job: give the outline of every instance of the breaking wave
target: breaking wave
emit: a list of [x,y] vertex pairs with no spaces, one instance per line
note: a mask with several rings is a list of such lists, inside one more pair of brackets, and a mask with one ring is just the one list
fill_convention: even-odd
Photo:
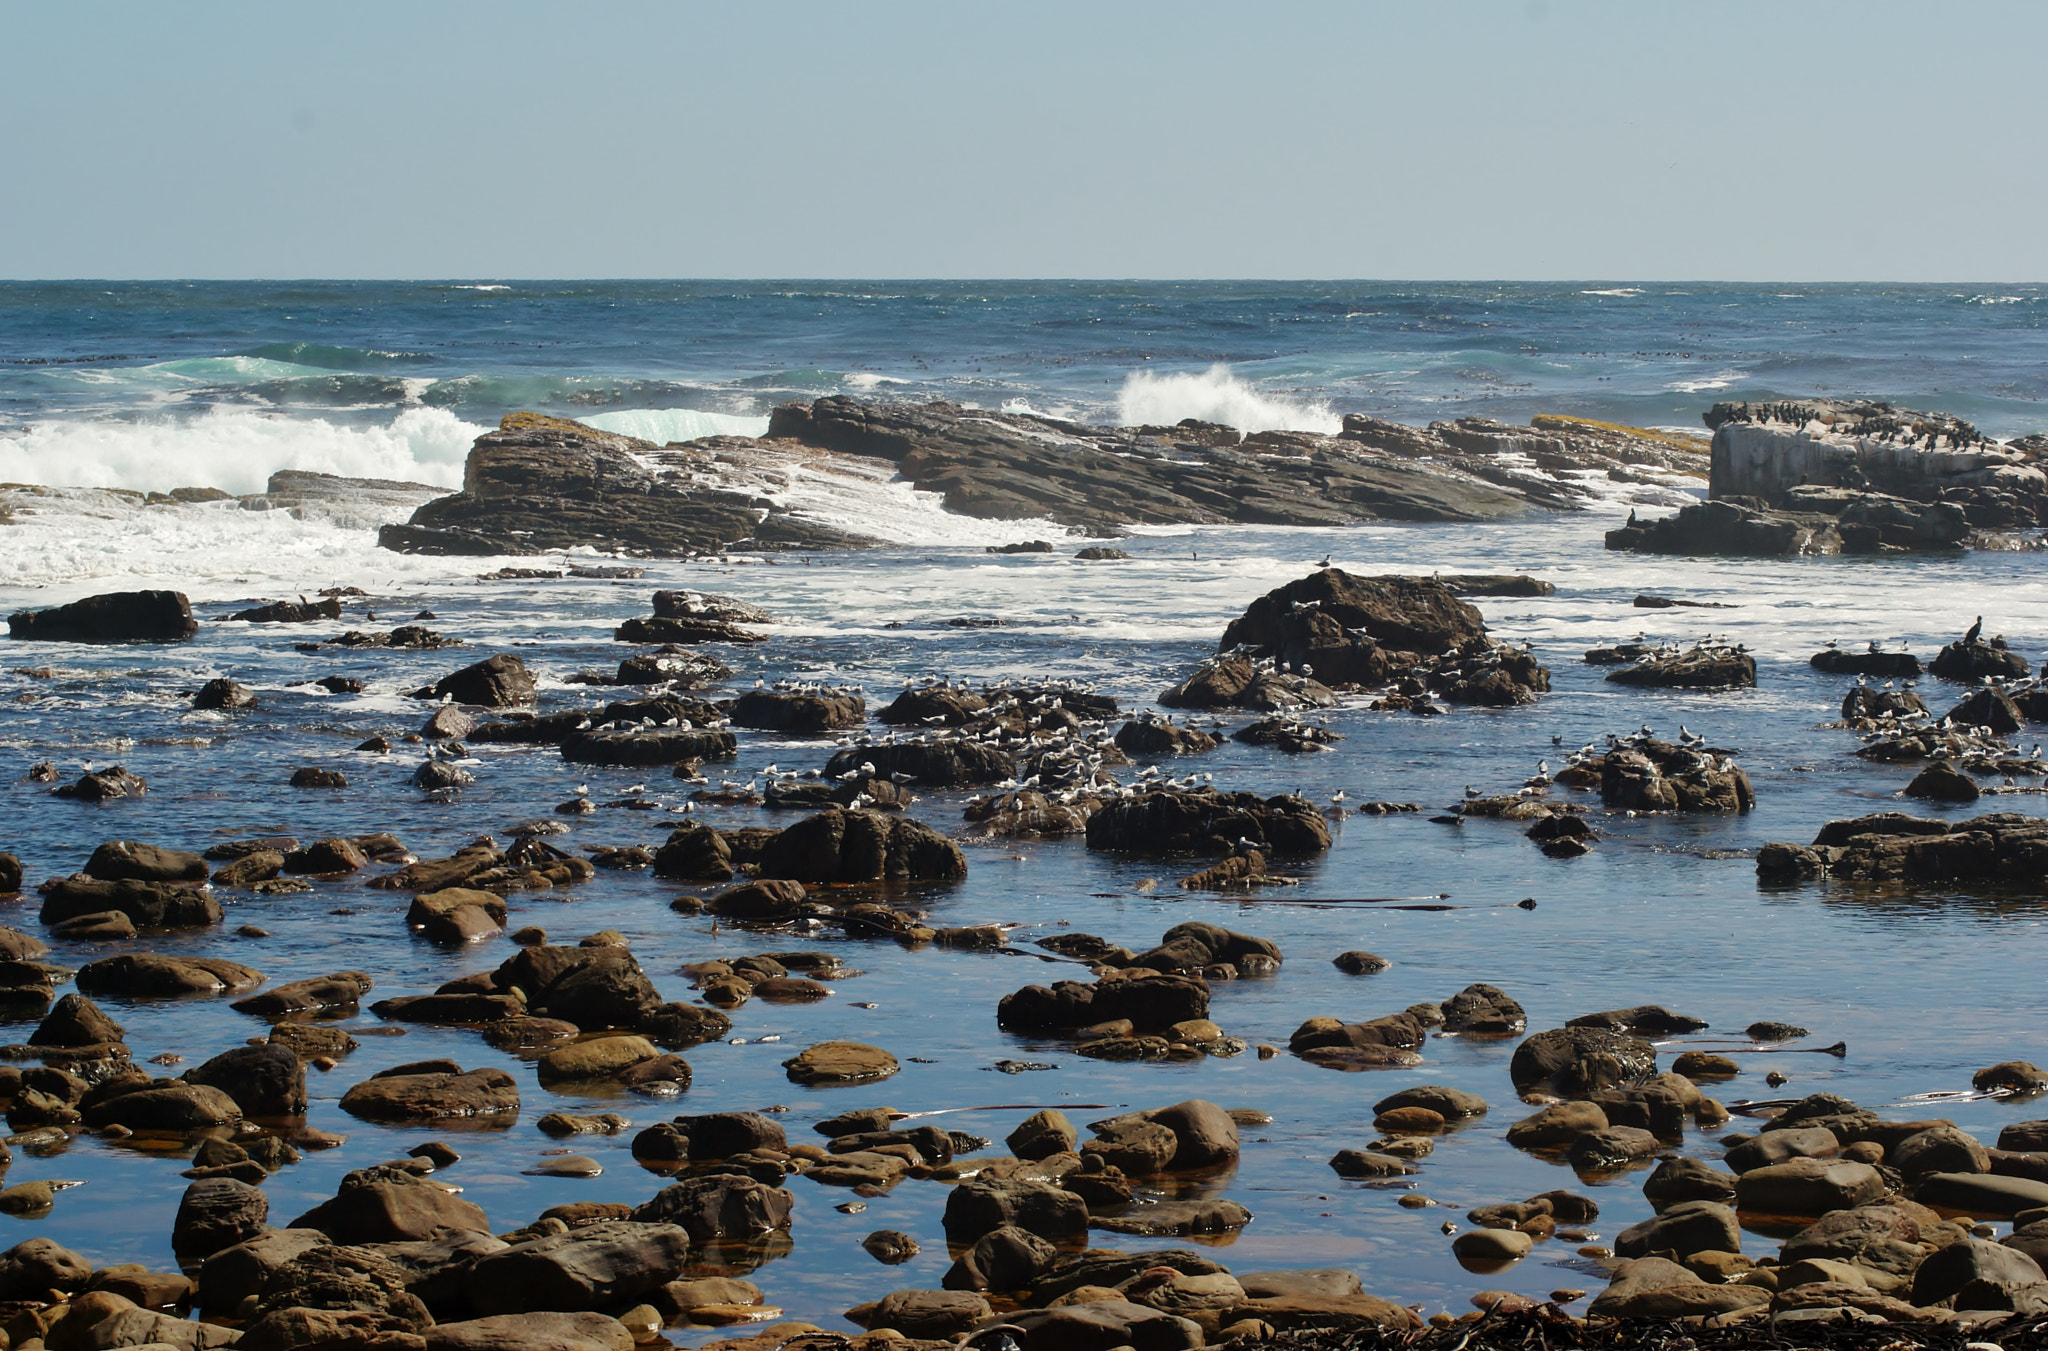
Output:
[[1333,435],[1341,430],[1341,420],[1328,404],[1320,401],[1297,402],[1264,394],[1235,376],[1227,364],[1219,363],[1200,373],[1155,374],[1149,371],[1134,371],[1127,376],[1117,398],[1118,419],[1122,425],[1170,425],[1189,418],[1228,425],[1246,433],[1277,430],[1293,430]]
[[283,469],[310,470],[352,477],[393,479],[453,488],[460,482],[464,460],[475,438],[487,430],[442,409],[415,407],[380,426],[350,426],[320,418],[286,418],[218,408],[199,417],[128,420],[85,419],[42,422],[12,434],[0,434],[0,481],[48,485],[163,491],[185,486],[218,488],[235,494],[262,493],[272,472]]

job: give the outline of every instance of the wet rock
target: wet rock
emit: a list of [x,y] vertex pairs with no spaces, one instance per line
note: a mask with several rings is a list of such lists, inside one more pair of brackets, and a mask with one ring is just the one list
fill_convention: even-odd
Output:
[[1252,793],[1223,793],[1207,788],[1196,790],[1155,789],[1105,805],[1089,816],[1086,838],[1091,849],[1144,853],[1229,854],[1247,846],[1271,857],[1310,854],[1329,849],[1332,836],[1320,810],[1305,798],[1284,795],[1263,799]]
[[464,1118],[488,1118],[515,1114],[520,1106],[516,1082],[501,1070],[486,1068],[464,1071],[454,1067],[422,1069],[407,1065],[386,1070],[350,1088],[340,1100],[342,1109],[367,1120],[393,1122]]
[[1936,1173],[1923,1178],[1914,1189],[1914,1198],[1923,1204],[1978,1217],[2009,1218],[2025,1211],[2048,1206],[2048,1183],[2025,1177],[1986,1174]]
[[522,949],[493,972],[492,981],[501,992],[522,994],[529,1011],[570,1022],[587,1031],[611,1029],[651,1030],[651,1022],[662,1010],[659,994],[629,950],[617,947],[536,946]]
[[1707,1201],[1726,1202],[1736,1195],[1736,1175],[1715,1169],[1702,1160],[1680,1157],[1662,1159],[1644,1183],[1644,1194],[1654,1205],[1667,1206],[1686,1201]]
[[314,767],[303,767],[293,772],[289,780],[289,786],[296,788],[341,789],[348,787],[348,782],[345,776],[338,771]]
[[1534,1239],[1530,1234],[1514,1229],[1477,1228],[1460,1233],[1453,1241],[1452,1250],[1461,1261],[1470,1264],[1492,1264],[1513,1262],[1528,1254],[1534,1246]]
[[11,1301],[43,1300],[52,1291],[70,1292],[83,1289],[93,1274],[92,1264],[80,1255],[46,1238],[37,1237],[25,1240],[0,1253],[0,1299]]
[[245,1242],[261,1232],[268,1214],[268,1200],[261,1189],[226,1177],[194,1181],[182,1196],[173,1225],[172,1246],[180,1263],[189,1269],[209,1256],[231,1246]]
[[1713,1200],[1698,1199],[1675,1202],[1661,1213],[1628,1228],[1616,1236],[1614,1249],[1621,1258],[1639,1258],[1668,1252],[1677,1254],[1682,1258],[1701,1251],[1740,1252],[1741,1230],[1734,1210]]
[[494,1316],[436,1325],[425,1334],[426,1351],[632,1351],[637,1339],[618,1320],[606,1314],[590,1312],[541,1312]]
[[1633,664],[1609,672],[1605,679],[1609,682],[1638,687],[1701,689],[1753,688],[1756,683],[1755,659],[1736,647],[1718,644],[1697,644],[1692,648],[1679,651],[1660,650]]
[[702,626],[661,618],[628,620],[613,636],[622,641],[664,643],[656,652],[638,654],[621,660],[614,677],[620,685],[661,685],[676,689],[694,689],[732,677],[732,669],[713,657],[678,646],[676,641],[762,642],[761,636],[723,625],[708,631]]
[[271,1028],[268,1039],[271,1043],[286,1046],[303,1059],[310,1060],[318,1057],[339,1058],[357,1050],[359,1043],[342,1029],[317,1023],[281,1022]]
[[1034,1161],[1077,1149],[1078,1133],[1070,1120],[1057,1109],[1048,1108],[1040,1111],[1025,1120],[1005,1138],[1005,1146],[1018,1158]]
[[995,783],[1015,777],[1014,762],[1006,752],[978,741],[958,739],[941,741],[906,741],[893,744],[859,744],[837,752],[827,764],[825,774],[833,778],[858,772],[895,781],[899,775],[902,783],[924,787],[943,788]]
[[204,890],[170,883],[129,880],[103,881],[80,875],[45,883],[39,920],[49,926],[86,916],[117,912],[126,916],[138,929],[197,928],[219,923],[225,914],[217,901]]
[[1115,745],[1129,755],[1152,756],[1202,753],[1223,744],[1220,737],[1191,726],[1176,725],[1168,719],[1141,716],[1120,727],[1114,737]]
[[766,879],[744,883],[714,896],[704,906],[710,913],[731,919],[765,923],[777,923],[798,917],[807,910],[808,893],[801,882],[784,879]]
[[365,972],[345,971],[325,976],[287,983],[237,1001],[231,1007],[240,1012],[274,1018],[282,1018],[295,1014],[329,1011],[353,1011],[362,996],[372,989],[372,978]]
[[1819,1216],[1833,1210],[1850,1209],[1884,1196],[1887,1188],[1882,1175],[1868,1164],[1808,1157],[1758,1168],[1740,1175],[1737,1184],[1737,1208],[1746,1213],[1788,1217]]
[[463,1276],[463,1288],[472,1307],[484,1315],[584,1310],[600,1306],[615,1307],[644,1297],[683,1274],[689,1255],[691,1236],[678,1224],[614,1220],[520,1242],[475,1261]]
[[531,708],[536,702],[535,684],[522,659],[511,654],[498,654],[445,676],[432,687],[436,699],[448,698],[459,704],[490,709]]
[[100,881],[185,882],[194,883],[206,881],[210,870],[199,854],[131,841],[117,840],[104,843],[96,848],[84,870],[86,876]]
[[1907,652],[1863,651],[1830,647],[1813,655],[1808,661],[1813,669],[1833,674],[1916,679],[1924,672],[1919,657]]
[[409,780],[412,786],[431,792],[468,786],[476,781],[474,775],[442,760],[428,760],[419,766]]
[[119,1046],[124,1034],[123,1027],[101,1011],[89,998],[78,993],[60,998],[29,1038],[29,1046],[70,1049]]
[[1641,1080],[1656,1072],[1655,1048],[1639,1038],[1597,1027],[1568,1027],[1533,1034],[1517,1047],[1510,1065],[1510,1075],[1518,1092],[1525,1093],[1546,1088],[1568,1096],[1586,1096],[1598,1087]]
[[484,1210],[429,1180],[390,1166],[353,1171],[345,1176],[336,1195],[290,1222],[294,1230],[317,1230],[336,1243],[359,1244],[427,1240],[444,1231],[490,1231]]
[[788,1191],[732,1172],[691,1178],[667,1187],[632,1212],[634,1222],[679,1226],[693,1243],[701,1246],[720,1240],[752,1241],[789,1226],[793,1199]]
[[814,691],[751,690],[743,693],[735,703],[730,716],[736,726],[782,731],[795,735],[813,735],[861,725],[865,721],[866,707],[863,697],[850,691],[821,689]]
[[[2018,1286],[2048,1280],[2048,1276],[2032,1258],[2014,1248],[1971,1237],[1949,1245],[1929,1255],[1913,1275],[1912,1303],[1923,1307],[1949,1300],[1977,1281],[2000,1286]],[[1972,1307],[1994,1307],[1978,1304]]]
[[1623,1319],[1662,1319],[1733,1313],[1769,1305],[1771,1292],[1753,1286],[1711,1284],[1679,1264],[1655,1256],[1622,1261],[1615,1269],[1610,1285],[1588,1306],[1588,1316]]
[[1606,754],[1590,767],[1598,772],[1603,804],[1615,810],[1640,811],[1738,812],[1752,810],[1756,798],[1746,773],[1724,756],[1707,749],[1675,745],[1650,738],[1636,738]]
[[192,706],[200,710],[243,711],[257,708],[258,702],[255,692],[235,681],[222,677],[208,680],[193,697]]
[[[271,1341],[286,1346],[303,1345],[284,1331],[308,1311],[372,1316],[380,1329],[421,1331],[434,1322],[424,1303],[408,1289],[411,1272],[381,1254],[358,1247],[330,1244],[310,1248],[268,1274],[256,1308],[256,1318],[243,1336],[258,1346]],[[320,1320],[306,1320],[314,1327]]]
[[842,1084],[872,1082],[894,1075],[900,1069],[895,1056],[883,1049],[846,1041],[827,1041],[812,1046],[783,1063],[787,1076],[792,1082],[805,1085]]
[[214,1087],[171,1080],[158,1080],[83,1106],[84,1124],[96,1130],[118,1125],[134,1131],[187,1133],[214,1127],[233,1126],[244,1118],[241,1109],[229,1095]]
[[545,1053],[536,1064],[540,1081],[545,1088],[589,1079],[614,1079],[637,1066],[660,1057],[662,1052],[649,1041],[637,1036],[606,1036],[574,1043]]
[[503,898],[493,893],[469,888],[448,888],[437,891],[417,894],[410,903],[406,917],[407,925],[431,941],[442,943],[464,943],[500,935],[508,919],[508,909]]
[[[1977,1071],[1972,1078],[1972,1086],[1981,1092],[2003,1092],[2015,1097],[2030,1096],[2048,1091],[2048,1073],[2027,1061],[2008,1061]],[[2037,1146],[2006,1145],[2001,1142],[2000,1148],[2041,1148]],[[2008,1126],[2004,1130],[2011,1131],[2014,1127]]]
[[1117,1215],[1091,1217],[1089,1227],[1119,1234],[1158,1236],[1232,1233],[1250,1223],[1253,1217],[1248,1209],[1234,1201],[1212,1199],[1189,1201],[1164,1201],[1134,1207]]
[[1817,512],[1780,511],[1715,500],[1687,505],[1671,516],[1641,521],[1605,533],[1606,549],[1670,555],[1773,557],[1840,554],[1845,546],[1835,517]]
[[1341,1176],[1348,1178],[1376,1178],[1408,1175],[1417,1172],[1417,1168],[1406,1160],[1392,1155],[1369,1150],[1345,1149],[1338,1151],[1329,1161],[1329,1166]]
[[1945,645],[1928,665],[1931,674],[1949,680],[1975,682],[1989,676],[2011,679],[2024,679],[2029,673],[2026,660],[1997,641],[1966,637]]
[[1388,968],[1392,963],[1386,959],[1371,953],[1360,951],[1346,951],[1333,959],[1333,964],[1341,971],[1354,975],[1375,974]]
[[1441,1085],[1416,1085],[1380,1099],[1374,1106],[1375,1113],[1382,1114],[1404,1108],[1419,1108],[1433,1112],[1446,1121],[1470,1118],[1486,1114],[1490,1108],[1484,1099],[1475,1094]]
[[1970,802],[1978,799],[1980,791],[1974,781],[1947,761],[1936,761],[1920,772],[1909,782],[1904,791],[1908,797],[1950,802]]
[[1936,1173],[1980,1174],[1991,1171],[1990,1159],[1984,1146],[1973,1137],[1953,1126],[1941,1126],[1919,1132],[1896,1144],[1887,1151],[1886,1161],[1911,1182]]
[[1026,1289],[1058,1260],[1059,1252],[1054,1245],[1024,1229],[1006,1226],[982,1235],[947,1271],[941,1282],[944,1289],[972,1291],[1014,1291]]
[[891,1265],[897,1265],[910,1260],[921,1252],[921,1247],[911,1236],[892,1230],[878,1230],[868,1235],[862,1242],[861,1247],[878,1261]]
[[329,597],[317,602],[278,601],[232,613],[226,617],[228,622],[268,623],[311,623],[323,619],[337,621],[341,618],[341,603],[339,597]]
[[724,881],[732,876],[734,869],[729,846],[719,832],[705,824],[692,822],[675,829],[661,848],[656,852],[653,869],[657,877],[686,881]]
[[968,863],[958,845],[923,823],[880,811],[827,809],[796,823],[765,842],[757,857],[762,875],[815,884],[849,883],[869,881],[955,881],[966,877]]
[[266,1042],[260,1045],[236,1047],[213,1057],[183,1076],[188,1083],[216,1089],[228,1095],[245,1117],[260,1118],[295,1117],[304,1115],[307,1104],[304,1068],[299,1056],[287,1046]]
[[187,957],[148,953],[128,953],[89,962],[78,970],[75,980],[83,994],[124,997],[172,997],[237,992],[259,986],[266,978],[256,970],[221,958]]
[[1568,1102],[1550,1104],[1510,1127],[1507,1133],[1509,1143],[1519,1148],[1534,1149],[1566,1149],[1582,1135],[1605,1130],[1610,1126],[1607,1117],[1600,1105],[1590,1102]]
[[120,642],[180,642],[195,636],[199,626],[183,593],[165,590],[145,590],[100,594],[61,606],[15,613],[9,617],[10,636],[17,640],[105,643]]
[[951,1242],[966,1244],[1007,1225],[1022,1228],[1056,1244],[1076,1244],[1084,1238],[1089,1223],[1086,1203],[1076,1194],[1049,1183],[1017,1178],[975,1178],[958,1184],[948,1196],[943,1216],[944,1231]]
[[1819,831],[1812,846],[1767,846],[1758,855],[1758,876],[1764,882],[1795,880],[1803,876],[1824,875],[1857,882],[1915,881],[1994,881],[2030,877],[2048,865],[2048,823],[2015,813],[1995,813],[1955,822],[1917,818],[1897,813],[1880,814],[1829,823]]
[[1463,989],[1442,1005],[1445,1031],[1493,1035],[1515,1035],[1526,1027],[1526,1016],[1521,1006],[1504,992],[1490,985],[1474,984]]
[[1822,1127],[1788,1128],[1767,1130],[1752,1140],[1729,1150],[1725,1158],[1731,1169],[1739,1174],[1801,1158],[1827,1158],[1839,1153],[1840,1142],[1832,1131]]

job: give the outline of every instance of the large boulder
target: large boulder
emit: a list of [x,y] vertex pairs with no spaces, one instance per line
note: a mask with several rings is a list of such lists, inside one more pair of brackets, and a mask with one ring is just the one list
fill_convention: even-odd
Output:
[[130,880],[102,881],[78,874],[45,884],[39,918],[45,925],[56,925],[82,916],[119,912],[141,929],[198,928],[220,923],[225,914],[220,904],[206,890],[174,883]]
[[304,1068],[297,1053],[282,1044],[266,1042],[256,1045],[235,1047],[212,1058],[183,1076],[192,1084],[215,1088],[229,1095],[246,1118],[300,1117],[306,1112],[307,1100]]
[[743,693],[735,703],[730,716],[735,725],[783,732],[794,735],[815,735],[860,725],[865,719],[866,706],[862,696],[851,691],[820,688],[795,691],[751,690]]
[[115,642],[181,642],[195,635],[199,627],[185,594],[164,589],[101,594],[52,608],[14,613],[9,620],[10,636],[18,640],[108,643]]
[[226,959],[149,953],[126,953],[89,962],[79,969],[75,978],[79,990],[84,994],[130,998],[147,997],[171,997],[239,992],[259,986],[265,978],[262,973]]
[[83,871],[89,877],[103,881],[127,880],[153,882],[198,883],[206,881],[209,875],[209,867],[199,854],[132,841],[117,840],[103,843],[96,848]]
[[519,994],[531,1012],[570,1022],[584,1030],[637,1029],[662,1005],[658,992],[628,948],[610,946],[575,947],[544,945],[523,948],[492,972],[493,983],[500,992]]
[[260,1188],[229,1178],[208,1178],[195,1181],[185,1190],[173,1222],[172,1247],[180,1263],[190,1268],[222,1249],[247,1241],[261,1232],[268,1214],[268,1199]]
[[918,787],[949,788],[1000,782],[1015,777],[1014,762],[1009,754],[984,742],[965,740],[919,741],[884,744],[861,744],[838,751],[827,764],[825,774],[835,777],[856,772],[893,779],[898,775],[907,776],[901,782]]
[[630,1218],[639,1223],[680,1226],[694,1245],[702,1246],[721,1240],[753,1241],[790,1225],[793,1198],[787,1190],[735,1173],[715,1173],[679,1182],[662,1190],[633,1211]]
[[389,1122],[419,1122],[453,1118],[491,1120],[516,1115],[520,1104],[516,1081],[502,1070],[486,1068],[464,1071],[447,1062],[428,1062],[428,1067],[406,1065],[387,1070],[351,1087],[340,1100],[342,1109],[367,1120]]
[[501,653],[444,676],[433,687],[434,695],[463,705],[495,709],[532,707],[536,701],[536,687],[532,676],[519,656]]
[[1343,630],[1361,632],[1378,644],[1405,652],[1437,653],[1486,634],[1481,613],[1435,579],[1398,576],[1355,576],[1336,568],[1325,568],[1259,597],[1224,632],[1218,651],[1228,651],[1243,644],[1260,650],[1260,655],[1290,659],[1280,650],[1292,635],[1294,617],[1305,611],[1318,612],[1334,620]]
[[443,1231],[490,1232],[485,1211],[430,1180],[390,1166],[349,1172],[336,1195],[291,1222],[291,1230],[316,1230],[336,1243],[355,1244],[430,1240]]
[[1107,804],[1088,817],[1087,840],[1090,849],[1143,853],[1231,854],[1246,845],[1268,855],[1306,855],[1329,849],[1333,837],[1319,809],[1305,798],[1286,795],[1262,798],[1252,793],[1224,793],[1203,787],[1197,790],[1157,789]]
[[832,807],[796,823],[763,844],[757,856],[759,875],[816,884],[886,881],[955,881],[965,878],[968,864],[960,847],[923,823],[893,814],[867,810],[843,811]]
[[613,1219],[517,1243],[473,1262],[462,1281],[472,1307],[485,1316],[547,1311],[565,1312],[628,1305],[684,1274],[691,1247],[690,1235],[678,1224]]
[[1641,1038],[1599,1027],[1568,1027],[1535,1033],[1517,1046],[1510,1065],[1510,1076],[1519,1093],[1545,1089],[1573,1097],[1587,1097],[1603,1086],[1640,1082],[1656,1072],[1656,1048]]

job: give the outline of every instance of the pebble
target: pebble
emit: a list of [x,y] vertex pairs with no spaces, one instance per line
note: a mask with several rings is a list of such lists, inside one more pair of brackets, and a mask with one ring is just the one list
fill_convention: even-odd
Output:
[[604,1170],[595,1159],[581,1155],[567,1155],[544,1160],[536,1166],[522,1171],[524,1175],[587,1178],[598,1177]]

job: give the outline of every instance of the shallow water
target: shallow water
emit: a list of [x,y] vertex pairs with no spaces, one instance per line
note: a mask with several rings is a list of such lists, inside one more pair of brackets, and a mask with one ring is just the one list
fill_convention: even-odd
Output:
[[[480,583],[451,564],[368,598],[383,624],[428,608],[470,651],[296,653],[307,631],[227,624],[173,649],[9,644],[8,667],[53,666],[52,679],[0,675],[13,820],[4,837],[35,879],[72,871],[101,839],[127,837],[194,849],[238,835],[394,832],[425,857],[543,814],[581,782],[602,802],[635,782],[673,806],[690,787],[651,771],[566,766],[552,749],[478,746],[477,785],[439,805],[404,784],[418,756],[371,757],[348,749],[373,732],[401,733],[424,715],[402,692],[494,650],[516,651],[544,676],[543,711],[593,702],[565,677],[617,661],[609,630],[665,585],[729,592],[780,616],[772,643],[720,652],[746,684],[789,676],[863,683],[872,710],[914,675],[1087,678],[1137,709],[1201,657],[1248,600],[1330,558],[1351,571],[1530,571],[1558,584],[1554,597],[1478,601],[1495,635],[1534,642],[1556,685],[1536,707],[1422,719],[1349,708],[1331,714],[1335,752],[1298,758],[1235,744],[1186,762],[1230,787],[1448,805],[1468,786],[1503,792],[1569,747],[1647,723],[1735,747],[1757,787],[1758,810],[1738,819],[1607,818],[1589,801],[1604,838],[1587,858],[1548,860],[1508,822],[1433,825],[1424,815],[1342,819],[1330,854],[1300,865],[1301,885],[1240,902],[1179,892],[1190,863],[1093,854],[1079,841],[971,846],[968,881],[919,895],[939,924],[1018,923],[1022,940],[1064,924],[1139,948],[1196,916],[1275,939],[1289,959],[1278,976],[1217,986],[1211,1015],[1236,1037],[1281,1045],[1307,1015],[1376,1016],[1485,980],[1521,1000],[1534,1030],[1594,1010],[1654,1001],[1711,1020],[1710,1043],[1760,1017],[1799,1022],[1849,1055],[1751,1057],[1722,1100],[1780,1096],[1760,1082],[1767,1064],[1792,1076],[1783,1094],[1836,1091],[1900,1119],[1946,1115],[1985,1138],[2041,1109],[2022,1103],[1912,1104],[1910,1095],[1965,1088],[1976,1067],[2042,1055],[2043,896],[1759,889],[1746,851],[1767,840],[1807,840],[1826,819],[1886,808],[1912,771],[1855,760],[1853,735],[1829,729],[1845,684],[1804,664],[1823,639],[1906,641],[1925,656],[1979,613],[2030,659],[2048,642],[2048,598],[2027,556],[1891,561],[1642,559],[1603,552],[1604,515],[1477,527],[1157,532],[1128,542],[1129,564],[938,548],[771,562],[651,564],[644,580]],[[1436,1036],[1417,1069],[1345,1074],[1249,1055],[1185,1065],[1107,1065],[995,1028],[1000,995],[1065,973],[1029,958],[742,932],[669,911],[677,886],[606,871],[586,887],[510,897],[514,926],[539,923],[560,941],[619,928],[666,998],[688,998],[684,962],[796,946],[831,948],[861,972],[816,1006],[747,1005],[735,1015],[735,1044],[692,1049],[693,1087],[675,1102],[544,1092],[529,1069],[461,1030],[409,1027],[313,1077],[310,1123],[352,1137],[269,1180],[273,1219],[283,1223],[332,1193],[340,1174],[447,1135],[465,1157],[447,1176],[506,1230],[566,1200],[644,1200],[662,1184],[630,1160],[629,1136],[552,1141],[532,1125],[547,1110],[622,1110],[641,1126],[675,1113],[780,1107],[793,1140],[811,1139],[810,1123],[855,1106],[885,1104],[998,1140],[1037,1105],[1064,1106],[1078,1122],[1194,1096],[1272,1112],[1232,1172],[1199,1185],[1246,1203],[1256,1220],[1217,1256],[1237,1270],[1345,1264],[1378,1295],[1456,1311],[1476,1289],[1599,1288],[1557,1239],[1502,1274],[1461,1271],[1439,1226],[1472,1206],[1574,1184],[1566,1168],[1508,1149],[1501,1134],[1521,1113],[1505,1073],[1514,1042]],[[423,991],[505,959],[502,940],[451,953],[407,936],[403,896],[341,880],[279,900],[230,895],[222,930],[138,940],[134,948],[231,955],[281,982],[347,967],[374,972],[378,997]],[[753,1276],[789,1315],[839,1327],[843,1308],[943,1274],[942,1185],[909,1181],[850,1217],[832,1209],[851,1194],[796,1179],[795,1249]],[[43,1233],[106,1261],[166,1263],[182,1163],[82,1137],[53,1158],[19,1156],[7,1179],[82,1179],[43,1220],[0,1219],[0,1244]],[[510,1128],[464,1132],[371,1126],[338,1111],[341,1090],[377,1069],[442,1054],[518,1074],[525,1107]],[[1443,1138],[1416,1176],[1393,1188],[1342,1182],[1325,1165],[1332,1152],[1371,1141],[1372,1102],[1421,1081],[1482,1093],[1493,1114]],[[1759,688],[1715,695],[1626,691],[1577,659],[1584,648],[1640,632],[1689,640],[1712,628],[1759,654]],[[166,1050],[196,1062],[264,1029],[220,1000],[108,1004],[139,1060]],[[889,1047],[904,1072],[874,1087],[802,1090],[784,1080],[779,1062],[808,1043],[840,1036]],[[124,763],[150,780],[149,796],[96,808],[55,799],[20,774],[39,759]],[[734,775],[823,764],[833,746],[744,731]],[[566,846],[660,842],[661,815],[603,810],[572,821]],[[192,713],[181,695],[217,673],[254,685],[264,707],[246,715]],[[1638,1172],[1595,1181],[1603,1238],[1647,1214]],[[606,1163],[597,1180],[528,1179],[518,1171],[564,1143]],[[925,1254],[899,1270],[869,1260],[857,1240],[885,1226],[917,1235]],[[199,575],[189,584],[203,615],[276,587]],[[352,785],[337,793],[279,787],[303,763],[342,768]],[[1729,610],[1635,610],[1639,590],[1724,602]],[[1327,959],[1355,947],[1392,959],[1384,974],[1350,978]],[[287,685],[329,673],[368,679],[364,696],[332,696]],[[926,793],[915,814],[955,830],[964,794]],[[707,808],[720,827],[790,819],[757,809]],[[1442,896],[1443,910],[1316,902]],[[1058,1069],[1010,1076],[989,1070],[999,1058],[1051,1061]],[[124,945],[59,945],[56,960],[75,965]],[[2017,794],[1981,806],[2039,813],[2041,797]],[[0,919],[39,932],[30,895]],[[1002,618],[999,629],[945,628],[959,615]],[[1442,1204],[1410,1211],[1395,1204],[1409,1186]],[[1922,688],[1938,711],[1951,689],[1930,678]],[[1716,1158],[1712,1140],[1690,1136],[1685,1151]],[[8,588],[9,608],[47,595]],[[233,938],[250,921],[273,937]],[[1164,1246],[1100,1235],[1106,1246]]]

